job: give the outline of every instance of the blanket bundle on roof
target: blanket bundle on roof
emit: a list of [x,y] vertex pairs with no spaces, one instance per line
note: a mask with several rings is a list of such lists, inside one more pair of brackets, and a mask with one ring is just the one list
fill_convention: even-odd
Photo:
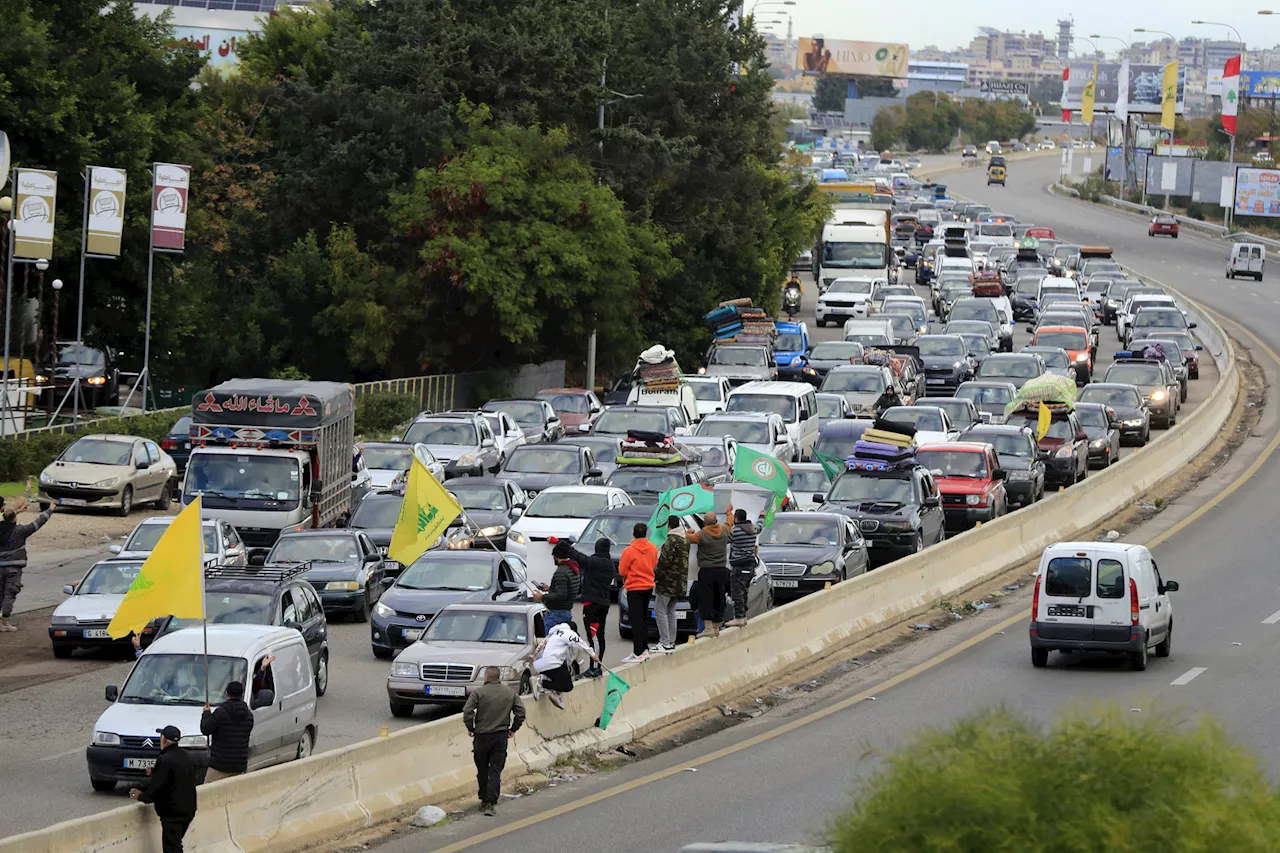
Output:
[[753,305],[749,298],[740,298],[720,303],[718,307],[705,315],[704,318],[713,331],[715,338],[720,342],[761,343],[770,344],[776,336],[776,328],[773,321],[764,309]]

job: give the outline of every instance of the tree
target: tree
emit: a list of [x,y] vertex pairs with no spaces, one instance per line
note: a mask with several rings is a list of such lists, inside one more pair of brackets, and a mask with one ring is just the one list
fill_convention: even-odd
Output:
[[823,112],[844,112],[846,100],[848,96],[848,81],[846,77],[832,76],[821,76],[816,79],[813,101],[813,106],[816,111]]
[[943,731],[928,732],[891,757],[830,830],[835,853],[881,850],[944,851],[948,853],[1038,851],[1069,853],[1134,853],[1151,850],[1270,851],[1280,846],[1280,797],[1255,760],[1229,741],[1220,726],[1206,719],[1193,722],[1146,712],[1139,718],[1111,708],[1062,716],[1045,730],[1004,710],[981,713]]
[[858,98],[895,98],[899,94],[891,78],[860,75],[855,75],[844,79],[853,82]]
[[1055,76],[1039,76],[1030,85],[1028,98],[1034,103],[1039,105],[1046,112],[1060,103],[1062,91],[1062,82],[1060,78]]
[[948,95],[931,92],[918,92],[908,97],[906,101],[904,133],[908,147],[912,149],[926,148],[932,151],[944,151],[952,143],[960,126],[960,112]]
[[895,105],[880,108],[874,116],[871,127],[871,145],[873,149],[881,151],[889,150],[897,146],[903,137],[906,121],[906,113],[902,106]]

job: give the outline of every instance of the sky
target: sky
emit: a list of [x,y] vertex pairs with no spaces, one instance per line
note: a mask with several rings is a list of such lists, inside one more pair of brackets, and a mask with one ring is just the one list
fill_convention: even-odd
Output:
[[[1134,27],[1159,28],[1181,37],[1233,39],[1231,31],[1222,26],[1193,25],[1189,22],[1205,17],[1230,24],[1239,30],[1250,48],[1280,45],[1280,16],[1257,16],[1257,10],[1271,8],[1280,13],[1280,0],[1157,0],[1059,0],[1053,3],[1024,0],[877,0],[868,3],[849,0],[795,0],[795,6],[780,6],[777,0],[762,0],[755,13],[757,21],[794,19],[794,36],[823,35],[828,38],[906,43],[913,48],[933,44],[945,50],[967,46],[982,25],[1009,31],[1040,32],[1056,39],[1058,17],[1074,17],[1076,35],[1087,36],[1096,33],[1120,38],[1130,42],[1162,38],[1133,32]],[[1097,47],[1110,53],[1121,47],[1117,40],[1098,40]],[[770,27],[770,31],[785,34],[786,25]],[[1075,49],[1086,50],[1088,45],[1078,42]],[[756,0],[746,0],[748,11]]]

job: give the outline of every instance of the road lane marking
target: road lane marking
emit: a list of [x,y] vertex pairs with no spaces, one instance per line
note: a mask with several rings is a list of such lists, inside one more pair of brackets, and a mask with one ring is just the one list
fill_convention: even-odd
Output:
[[1207,667],[1193,667],[1177,678],[1170,682],[1171,686],[1184,686],[1206,671]]
[[1280,622],[1280,611],[1277,611],[1262,621],[1262,624],[1267,625],[1271,625]]

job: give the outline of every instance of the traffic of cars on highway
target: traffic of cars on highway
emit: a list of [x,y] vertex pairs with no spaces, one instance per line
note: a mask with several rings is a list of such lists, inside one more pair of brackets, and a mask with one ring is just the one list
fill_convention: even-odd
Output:
[[[553,573],[552,542],[569,539],[585,552],[604,539],[616,564],[636,522],[648,522],[664,492],[698,483],[712,489],[720,517],[731,504],[765,506],[767,493],[733,476],[742,449],[772,455],[789,467],[789,488],[761,537],[748,595],[748,617],[875,569],[1073,487],[1173,426],[1216,377],[1185,306],[1164,288],[1134,275],[1107,246],[1071,244],[1051,228],[948,195],[946,185],[912,179],[908,165],[885,153],[817,173],[836,208],[813,252],[797,261],[802,295],[778,318],[754,306],[725,303],[707,314],[715,337],[706,352],[674,353],[658,345],[605,389],[549,387],[526,399],[492,399],[477,409],[419,413],[395,437],[362,441],[353,436],[354,400],[344,384],[241,379],[204,391],[163,444],[129,436],[86,436],[73,443],[39,476],[40,494],[73,511],[202,500],[210,682],[253,681],[254,716],[268,741],[253,746],[252,770],[326,749],[326,694],[360,668],[362,708],[341,721],[345,743],[368,731],[352,720],[436,716],[458,709],[490,665],[521,692],[530,693],[536,645],[546,636],[546,609],[536,598]],[[172,517],[143,520],[117,552],[69,585],[47,628],[53,656],[72,659],[111,646],[138,660],[104,691],[107,707],[84,735],[81,770],[95,792],[116,791],[145,776],[160,748],[150,735],[166,724],[197,733],[206,680],[202,631],[188,619],[156,618],[132,641],[111,640],[105,627]],[[1161,580],[1149,554],[1045,554],[1035,605],[1043,624],[1030,656],[1041,667],[1051,649],[1089,649],[1126,654],[1137,669],[1168,650],[1168,633],[1085,640],[1095,607],[1130,608],[1130,587],[1166,603],[1177,584]],[[414,460],[439,480],[465,511],[425,554],[407,566],[386,556]],[[704,629],[693,583],[677,612],[681,640]],[[669,438],[672,452],[659,463],[626,450],[638,435]],[[628,638],[634,625],[621,596],[608,630]],[[180,744],[207,764],[208,737],[191,733]],[[370,690],[372,668],[381,667],[381,697]],[[682,521],[691,534],[705,522],[692,514]],[[623,653],[614,642],[605,661],[615,663]],[[696,549],[691,549],[689,579],[697,577]]]

